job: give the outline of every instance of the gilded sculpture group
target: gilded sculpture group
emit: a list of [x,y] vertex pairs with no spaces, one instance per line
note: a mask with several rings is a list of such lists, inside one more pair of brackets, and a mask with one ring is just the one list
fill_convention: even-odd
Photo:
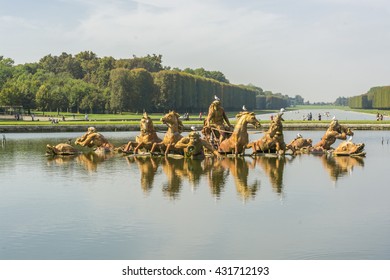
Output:
[[[159,154],[178,154],[188,158],[203,158],[207,155],[211,156],[222,157],[227,154],[232,154],[236,156],[245,154],[246,149],[251,149],[253,156],[269,153],[284,155],[288,150],[294,155],[298,153],[331,153],[336,156],[365,156],[364,144],[356,144],[350,140],[342,142],[336,149],[331,148],[337,139],[346,140],[348,136],[353,136],[352,129],[340,124],[334,117],[327,130],[319,142],[313,145],[311,139],[305,139],[298,133],[296,138],[286,145],[284,140],[283,129],[283,109],[272,119],[268,130],[264,132],[262,137],[256,141],[250,142],[247,127],[249,123],[257,129],[261,127],[260,123],[257,119],[254,112],[249,112],[243,105],[243,110],[236,115],[236,124],[232,126],[217,96],[211,104],[201,132],[196,131],[195,127],[191,127],[192,131],[186,136],[182,136],[184,126],[178,113],[171,111],[161,118],[161,122],[167,126],[167,131],[162,140],[157,134],[151,119],[145,111],[140,121],[140,133],[135,139],[120,147],[116,148],[100,133],[93,127],[89,127],[87,132],[82,136],[76,139],[75,144],[80,146],[93,148],[98,153],[116,152],[137,154],[141,151],[150,155]],[[69,143],[62,143],[55,146],[47,145],[47,154],[56,155],[67,155],[79,153],[77,149]]]

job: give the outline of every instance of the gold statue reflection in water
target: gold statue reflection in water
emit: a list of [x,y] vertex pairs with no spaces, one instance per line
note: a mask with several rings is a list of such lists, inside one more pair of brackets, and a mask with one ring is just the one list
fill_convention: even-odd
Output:
[[256,165],[259,165],[268,177],[270,182],[273,189],[276,193],[281,194],[283,189],[283,177],[284,169],[286,162],[286,157],[270,156],[259,156],[261,157],[256,157]]
[[201,179],[207,172],[208,167],[204,165],[202,160],[196,160],[185,158],[179,158],[181,159],[167,157],[162,160],[162,169],[168,180],[163,186],[163,192],[167,194],[172,198],[176,198],[180,191],[183,179],[187,179],[191,185],[193,189],[198,187]]
[[161,158],[159,157],[145,157],[135,156],[126,157],[127,161],[130,165],[136,163],[140,172],[141,178],[141,182],[140,182],[142,190],[146,193],[149,193],[153,187],[154,181],[155,176],[158,170],[158,166],[159,166],[161,162]]
[[251,183],[249,185],[248,182],[249,168],[253,169],[255,165],[254,159],[250,158],[251,161],[249,163],[244,157],[237,157],[233,158],[225,158],[220,162],[224,168],[229,170],[230,174],[233,176],[237,192],[245,200],[251,198],[255,198],[256,194],[260,187],[260,181],[256,179]]
[[328,172],[332,180],[336,182],[338,179],[346,175],[351,174],[355,167],[364,167],[364,158],[362,157],[337,157],[326,155],[322,156],[321,155],[322,162],[325,168]]
[[147,157],[131,156],[126,158],[129,164],[137,164],[140,171],[141,179],[141,187],[146,192],[150,191],[155,183],[154,177],[159,173],[159,165],[166,179],[162,184],[162,190],[164,194],[170,198],[175,199],[179,197],[183,183],[186,179],[194,190],[200,185],[202,178],[206,178],[210,188],[211,194],[217,198],[220,198],[229,179],[232,178],[237,192],[245,201],[256,196],[260,188],[260,180],[262,173],[255,169],[258,165],[264,171],[276,193],[281,194],[283,185],[283,175],[284,167],[286,162],[285,157],[269,157],[263,156],[255,158],[241,157],[228,157],[221,160],[211,157],[207,157],[203,160],[195,160],[184,158],[160,157]]
[[100,154],[94,152],[90,152],[88,153],[82,153],[77,155],[63,156],[51,156],[47,158],[49,163],[53,163],[56,165],[68,165],[72,163],[73,162],[75,162],[84,167],[87,171],[92,172],[98,171],[97,170],[97,166],[101,163],[110,158],[114,155],[110,154]]
[[229,170],[224,167],[221,160],[217,160],[213,158],[207,157],[204,161],[204,169],[207,176],[208,183],[212,194],[213,195],[218,198],[220,198],[226,184],[227,179],[229,175]]
[[166,176],[167,180],[163,185],[163,193],[169,197],[172,198],[177,198],[180,192],[182,184],[182,177],[179,175],[183,173],[183,170],[184,158],[180,159],[176,159],[167,157],[166,156],[162,162],[162,169],[164,173]]
[[56,166],[68,165],[74,162],[75,158],[79,157],[77,156],[79,155],[70,155],[66,156],[48,156],[47,159],[48,165],[58,165]]
[[86,170],[95,172],[96,170],[97,172],[97,166],[113,156],[112,154],[99,154],[92,152],[88,153],[84,153],[79,155],[76,159],[78,163],[85,167]]

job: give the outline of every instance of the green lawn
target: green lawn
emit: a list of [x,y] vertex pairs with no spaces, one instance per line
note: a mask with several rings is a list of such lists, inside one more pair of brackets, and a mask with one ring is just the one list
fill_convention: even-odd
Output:
[[[31,121],[31,116],[24,116],[24,120],[16,121],[11,115],[6,119],[0,115],[0,125],[10,125],[14,126],[27,125],[40,125],[44,126],[51,125],[53,124],[48,120],[48,116],[59,119],[61,125],[112,125],[119,124],[138,125],[139,121],[142,117],[142,114],[131,113],[113,114],[88,114],[89,121],[85,121],[85,114],[79,114],[67,113],[47,112],[43,113],[39,111],[34,111],[32,112],[35,116],[35,120],[39,119],[39,121]],[[353,110],[348,107],[342,106],[320,106],[322,105],[314,106],[299,106],[287,108],[287,110],[312,109],[337,109],[367,113],[376,114],[379,110]],[[184,125],[199,124],[203,124],[203,121],[198,120],[198,115],[194,114],[190,116],[190,121],[183,121]],[[378,124],[378,122],[374,120],[358,121],[344,121],[340,120],[340,123],[363,124]],[[163,115],[163,113],[150,113],[149,115],[153,120],[155,124],[161,124],[160,119]],[[256,110],[255,114],[276,113],[279,111],[277,110]],[[286,120],[285,123],[307,123],[307,121],[290,121]],[[234,117],[238,112],[227,112],[228,117]],[[390,114],[390,110],[382,110],[384,111],[379,111],[381,114],[388,115]],[[326,119],[320,122],[315,120],[310,123],[327,123]],[[269,123],[269,120],[261,120],[260,123]],[[381,121],[385,124],[390,123],[390,121]],[[62,121],[62,116],[65,116],[65,121]]]

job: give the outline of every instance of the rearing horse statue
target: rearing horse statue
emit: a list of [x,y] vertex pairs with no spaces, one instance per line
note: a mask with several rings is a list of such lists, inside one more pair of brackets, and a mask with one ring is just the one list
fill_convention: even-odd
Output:
[[245,149],[246,149],[249,142],[249,138],[247,128],[248,123],[254,125],[257,129],[261,126],[259,121],[257,120],[254,112],[243,111],[236,115],[237,121],[232,134],[229,138],[222,141],[219,146],[218,151],[221,153],[230,153],[234,152],[236,156],[240,153],[244,153]]
[[140,134],[136,137],[135,142],[133,141],[128,142],[126,146],[124,147],[123,152],[126,153],[133,149],[134,154],[137,154],[138,150],[143,148],[147,150],[151,149],[154,143],[160,143],[162,140],[158,137],[154,127],[152,119],[150,118],[146,112],[143,115],[142,119],[140,121]]
[[157,147],[158,147],[165,152],[165,156],[167,156],[170,150],[175,150],[174,145],[184,136],[180,135],[183,130],[184,126],[179,118],[180,116],[179,114],[174,111],[170,111],[170,112],[164,115],[160,120],[161,121],[168,126],[168,130],[165,135],[161,143],[153,143],[153,145],[150,151],[152,154]]

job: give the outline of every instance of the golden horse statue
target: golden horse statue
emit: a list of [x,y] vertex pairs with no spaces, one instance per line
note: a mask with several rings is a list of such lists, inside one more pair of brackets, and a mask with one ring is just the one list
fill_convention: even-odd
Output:
[[145,112],[142,117],[140,121],[140,134],[136,137],[135,142],[133,141],[129,141],[125,147],[124,147],[122,152],[127,153],[133,150],[134,154],[138,154],[137,153],[139,149],[144,149],[147,151],[151,150],[152,147],[154,143],[160,143],[162,140],[158,137],[154,127],[152,119],[150,118],[146,112]]
[[176,148],[175,150],[175,145],[182,137],[181,132],[183,131],[184,127],[180,119],[179,120],[180,115],[174,111],[170,111],[170,112],[166,114],[159,120],[163,122],[163,123],[167,125],[168,129],[162,141],[158,143],[154,142],[150,151],[152,154],[158,146],[165,154],[166,157],[168,154],[171,150],[176,151],[178,150]]
[[260,153],[279,153],[284,154],[286,150],[286,145],[284,140],[282,119],[283,111],[276,115],[272,120],[269,129],[265,132],[264,136],[256,141],[252,142],[248,145],[248,148],[252,148],[253,154]]
[[254,112],[243,111],[236,115],[237,121],[232,134],[230,137],[222,141],[217,149],[221,153],[233,153],[236,155],[244,153],[247,146],[249,142],[249,138],[247,130],[247,124],[251,124],[258,128],[261,126],[259,121],[257,119]]

